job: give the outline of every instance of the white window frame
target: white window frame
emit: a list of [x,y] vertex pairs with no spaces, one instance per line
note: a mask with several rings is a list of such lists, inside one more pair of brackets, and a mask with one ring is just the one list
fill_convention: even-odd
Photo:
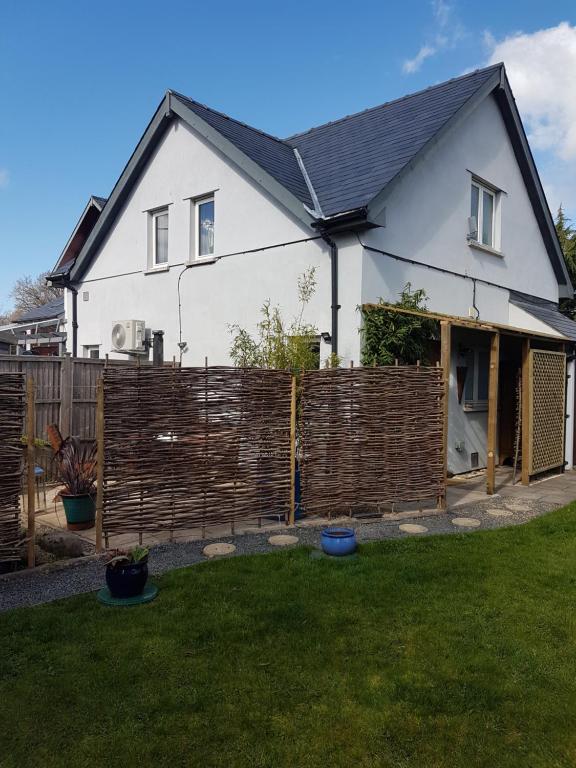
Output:
[[[487,186],[475,178],[471,178],[470,199],[471,200],[472,187],[478,188],[478,212],[476,225],[477,229],[476,234],[476,238],[471,240],[472,244],[478,245],[484,248],[495,250],[499,250],[499,241],[498,237],[497,226],[499,194],[495,189]],[[492,221],[491,244],[482,243],[483,221],[483,211],[484,193],[490,195],[493,201],[492,212]]]
[[[83,353],[84,358],[91,359],[100,359],[100,345],[98,344],[96,345],[83,345]],[[91,353],[95,351],[99,354],[95,357]]]
[[169,250],[170,234],[170,223],[169,208],[165,207],[154,210],[150,213],[151,219],[151,237],[152,241],[151,246],[151,260],[150,269],[166,269],[169,264],[169,252],[167,252],[167,259],[163,262],[157,262],[157,221],[160,216],[166,215],[168,218],[168,248]]
[[[216,249],[215,226],[216,213],[215,208],[215,198],[214,193],[200,198],[193,199],[194,209],[194,261],[209,261],[214,260]],[[200,255],[200,208],[202,204],[212,202],[214,206],[214,243],[213,252],[209,254]]]

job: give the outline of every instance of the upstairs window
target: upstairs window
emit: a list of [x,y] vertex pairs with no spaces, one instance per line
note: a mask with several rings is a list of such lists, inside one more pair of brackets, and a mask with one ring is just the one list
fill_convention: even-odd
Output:
[[471,187],[471,217],[475,223],[475,227],[471,225],[470,230],[470,239],[490,248],[495,248],[495,222],[496,200],[496,193],[473,179]]
[[155,267],[168,264],[168,221],[169,223],[168,208],[155,211],[152,215],[152,266]]
[[214,197],[198,200],[195,205],[196,211],[196,258],[202,258],[211,257],[214,253],[214,237],[215,215],[215,208]]

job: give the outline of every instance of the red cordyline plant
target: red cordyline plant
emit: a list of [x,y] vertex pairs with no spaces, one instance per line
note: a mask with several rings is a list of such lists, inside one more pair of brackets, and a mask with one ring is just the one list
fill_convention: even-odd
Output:
[[88,494],[93,495],[96,491],[96,442],[82,443],[78,437],[69,437],[63,440],[54,457],[57,463],[59,480],[65,486],[64,495],[76,496]]

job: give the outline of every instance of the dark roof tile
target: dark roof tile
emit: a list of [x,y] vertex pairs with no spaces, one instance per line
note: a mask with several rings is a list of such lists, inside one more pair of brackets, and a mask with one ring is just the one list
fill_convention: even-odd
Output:
[[510,302],[514,305],[522,309],[557,331],[570,340],[576,341],[576,322],[575,322],[559,311],[558,305],[550,301],[518,292],[510,291]]

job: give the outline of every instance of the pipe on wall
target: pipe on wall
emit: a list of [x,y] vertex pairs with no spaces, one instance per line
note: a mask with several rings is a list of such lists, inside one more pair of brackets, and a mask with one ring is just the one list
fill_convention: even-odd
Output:
[[338,312],[340,308],[338,301],[338,247],[334,240],[326,233],[322,233],[322,238],[330,248],[331,272],[331,346],[333,355],[338,355]]

